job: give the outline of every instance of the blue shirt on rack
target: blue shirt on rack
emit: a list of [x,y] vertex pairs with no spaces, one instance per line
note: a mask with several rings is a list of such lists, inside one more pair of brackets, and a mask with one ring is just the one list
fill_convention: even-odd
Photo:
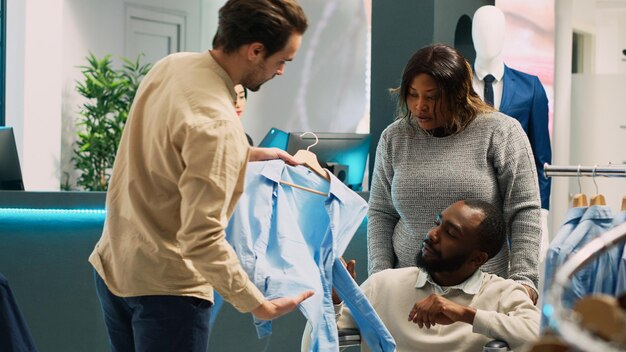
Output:
[[[626,252],[622,244],[622,255],[618,264],[617,279],[615,295],[618,296],[626,293]],[[614,217],[613,223],[613,227],[618,226],[626,222],[626,211],[622,211]]]
[[[569,287],[565,288],[563,296],[564,306],[570,309],[578,299],[592,293],[601,293],[614,294],[617,280],[617,264],[621,254],[620,248],[615,247],[599,254],[595,259],[584,266],[572,276]],[[560,266],[569,258],[576,253],[589,242],[608,230],[612,227],[613,216],[611,210],[608,206],[595,205],[589,207],[582,217],[577,227],[564,241],[556,265]]]
[[[227,228],[227,238],[235,250],[244,268],[258,288],[270,299],[298,294],[307,290],[313,290],[315,295],[301,303],[299,308],[312,325],[314,340],[311,351],[338,351],[336,323],[331,295],[333,283],[337,286],[340,295],[345,296],[346,304],[352,304],[363,312],[364,329],[371,328],[379,332],[370,334],[372,339],[381,340],[373,346],[383,346],[379,351],[390,351],[396,348],[392,338],[365,298],[354,294],[358,288],[338,259],[342,255],[367,212],[367,202],[331,174],[329,183],[304,166],[290,167],[280,160],[271,161],[249,163],[246,171],[245,190],[240,199]],[[258,334],[261,338],[271,333],[271,322],[255,320]],[[322,195],[285,184],[298,185],[316,191]]]
[[[545,266],[545,273],[543,291],[543,297],[549,297],[548,294],[553,282],[555,273],[558,267],[559,257],[566,255],[562,249],[566,240],[579,224],[580,220],[587,209],[587,207],[575,207],[569,209],[567,213],[564,221],[555,237],[550,244],[546,255]],[[542,330],[546,326],[549,318],[543,308],[542,310],[541,325]]]

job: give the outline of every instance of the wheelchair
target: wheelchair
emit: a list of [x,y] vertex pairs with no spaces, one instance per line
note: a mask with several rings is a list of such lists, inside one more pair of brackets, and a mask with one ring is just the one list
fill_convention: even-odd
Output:
[[[360,346],[361,340],[360,333],[358,329],[340,329],[338,332],[338,338],[340,349],[343,350],[346,348],[356,346]],[[483,352],[502,352],[511,351],[507,343],[503,341],[499,340],[492,340],[485,344],[483,348]]]

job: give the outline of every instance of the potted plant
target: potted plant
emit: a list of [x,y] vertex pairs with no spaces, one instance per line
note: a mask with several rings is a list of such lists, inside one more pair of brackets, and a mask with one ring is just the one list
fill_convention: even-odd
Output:
[[122,57],[123,64],[121,69],[114,69],[110,54],[99,60],[91,53],[86,57],[88,65],[80,66],[83,76],[83,80],[77,82],[77,91],[87,99],[81,106],[79,119],[76,146],[72,160],[76,169],[81,172],[77,180],[77,186],[90,191],[107,191],[111,171],[123,130],[131,105],[140,82],[150,69],[151,64],[142,64],[139,56],[134,62]]

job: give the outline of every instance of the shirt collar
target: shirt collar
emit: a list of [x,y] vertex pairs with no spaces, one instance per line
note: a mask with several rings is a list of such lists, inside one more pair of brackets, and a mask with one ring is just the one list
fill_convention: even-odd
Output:
[[480,69],[475,69],[475,74],[478,79],[482,81],[486,75],[490,74],[494,76],[496,82],[500,82],[502,80],[504,73],[504,65],[503,65],[495,69],[494,72],[490,72],[486,70]]
[[563,224],[566,224],[573,221],[579,221],[586,211],[588,207],[573,207],[568,210],[564,219]]
[[600,221],[601,220],[608,220],[612,221],[613,217],[611,208],[607,206],[599,205],[594,205],[588,207],[582,216],[580,222],[588,220]]
[[[284,161],[279,159],[266,162],[260,174],[272,181],[277,183],[281,180],[281,176],[284,168],[287,166]],[[331,173],[326,170],[330,177],[329,197],[333,197],[337,198],[340,202],[345,203],[345,200],[349,199],[352,195],[347,192],[353,192],[346,188],[342,183],[335,175]]]
[[481,270],[476,270],[468,279],[461,283],[457,285],[451,286],[445,286],[443,287],[434,282],[431,276],[420,268],[418,273],[418,277],[414,288],[422,288],[428,283],[433,287],[436,293],[441,295],[449,293],[452,290],[460,290],[467,294],[474,295],[478,293],[482,283],[484,274]]
[[234,89],[234,84],[231,78],[228,74],[224,69],[224,68],[218,64],[213,57],[210,51],[207,51],[206,54],[208,58],[208,64],[215,73],[222,79],[229,89],[231,96],[233,101],[236,100],[237,95]]

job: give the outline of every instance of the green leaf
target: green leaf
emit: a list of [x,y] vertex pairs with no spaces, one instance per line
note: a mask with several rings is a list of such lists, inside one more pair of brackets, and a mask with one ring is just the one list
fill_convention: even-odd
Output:
[[[141,63],[142,54],[134,62],[121,57],[123,64],[121,69],[115,69],[110,54],[100,59],[90,52],[85,57],[87,64],[82,66],[78,66],[83,76],[82,80],[76,82],[76,91],[87,99],[79,108],[76,124],[79,128],[76,133],[77,138],[72,159],[75,168],[80,171],[76,182],[78,186],[86,190],[107,190],[110,177],[110,173],[124,126],[133,100],[141,80],[148,72],[152,65]],[[62,188],[71,187],[65,183]]]

